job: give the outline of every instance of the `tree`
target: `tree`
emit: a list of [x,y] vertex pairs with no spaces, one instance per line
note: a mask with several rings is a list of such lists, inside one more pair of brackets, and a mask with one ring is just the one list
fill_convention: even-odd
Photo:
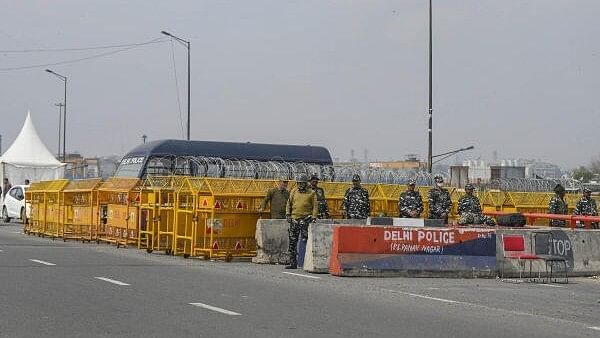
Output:
[[[586,183],[590,182],[593,178],[594,177],[594,173],[590,170],[584,166],[580,166],[579,168],[573,170],[573,175],[572,173],[573,178],[582,182],[582,183]],[[600,165],[600,161],[598,164]]]

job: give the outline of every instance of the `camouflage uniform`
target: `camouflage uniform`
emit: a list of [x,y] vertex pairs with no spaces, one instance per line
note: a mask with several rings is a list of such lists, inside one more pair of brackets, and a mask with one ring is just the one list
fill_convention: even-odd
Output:
[[346,191],[345,196],[342,203],[342,207],[346,214],[346,218],[351,219],[365,219],[369,216],[370,212],[370,204],[368,191],[362,187],[351,187]]
[[318,218],[322,219],[326,219],[330,218],[327,201],[326,200],[324,190],[320,187],[311,187],[311,188],[315,193],[317,198],[318,206]]
[[400,217],[409,218],[414,217],[410,215],[410,212],[415,211],[419,214],[414,218],[419,218],[424,208],[423,205],[422,198],[419,192],[415,190],[416,191],[406,191],[401,194],[399,200],[399,205]]
[[452,204],[449,191],[442,187],[435,187],[430,190],[428,194],[429,208],[429,219],[442,219],[442,213],[446,213],[445,221],[447,222],[448,217]]
[[458,212],[460,216],[458,223],[461,224],[484,224],[492,226],[496,225],[496,224],[493,218],[483,215],[482,212],[480,201],[477,196],[473,195],[466,194],[459,199],[458,204]]
[[286,204],[286,218],[290,224],[288,232],[289,244],[288,248],[289,260],[289,265],[285,267],[288,269],[297,269],[297,258],[296,260],[298,240],[307,241],[308,235],[308,225],[317,217],[318,207],[316,195],[314,191],[310,190],[307,186],[307,180],[306,175],[301,175],[297,180],[297,188],[293,189]]
[[[548,214],[557,214],[564,215],[568,214],[568,206],[564,199],[558,194],[556,194],[550,199],[548,210]],[[566,227],[566,220],[550,220],[549,226],[562,227]]]
[[[593,216],[598,216],[596,201],[590,197],[584,196],[577,202],[574,212],[574,215]],[[592,228],[599,229],[598,222],[592,222]]]

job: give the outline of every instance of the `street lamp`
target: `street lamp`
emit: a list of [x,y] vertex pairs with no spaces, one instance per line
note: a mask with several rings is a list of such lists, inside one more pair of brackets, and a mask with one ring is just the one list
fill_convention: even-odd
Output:
[[431,174],[432,172],[432,164],[433,159],[432,150],[432,115],[433,111],[432,106],[432,0],[429,0],[429,106],[428,113],[429,111],[428,132],[428,168],[428,173]]
[[62,114],[62,107],[65,105],[61,102],[57,103],[54,105],[59,107],[59,114],[58,133],[58,157],[60,160],[61,148],[61,132]]
[[64,106],[63,113],[63,162],[67,161],[66,160],[66,126],[67,104],[67,77],[57,73],[49,69],[46,69],[45,71],[54,75],[64,81],[64,95],[63,108]]
[[174,39],[183,45],[187,48],[187,57],[188,65],[187,63],[188,77],[188,81],[187,85],[188,89],[187,106],[187,140],[190,141],[190,46],[191,42],[182,39],[170,33],[163,30],[161,33],[170,37]]

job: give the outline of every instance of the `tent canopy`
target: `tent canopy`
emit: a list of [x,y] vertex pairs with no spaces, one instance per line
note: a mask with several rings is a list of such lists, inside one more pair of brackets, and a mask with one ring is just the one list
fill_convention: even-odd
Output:
[[30,112],[28,112],[23,126],[19,134],[13,143],[0,158],[0,162],[7,163],[17,166],[53,167],[58,167],[64,165],[54,157],[41,140],[34,126],[30,116]]

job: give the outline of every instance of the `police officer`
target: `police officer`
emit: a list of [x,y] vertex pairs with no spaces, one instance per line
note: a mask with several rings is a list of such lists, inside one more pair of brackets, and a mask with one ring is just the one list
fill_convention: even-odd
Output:
[[272,219],[284,219],[286,216],[286,204],[290,195],[287,189],[288,183],[288,179],[283,177],[279,180],[278,187],[273,188],[268,190],[266,195],[257,211],[262,212],[266,209],[267,204],[270,203],[270,210]]
[[438,175],[434,177],[435,186],[430,190],[428,194],[429,208],[429,219],[443,219],[447,224],[452,204],[449,191],[443,187],[444,180],[443,180],[442,176]]
[[369,194],[367,190],[360,185],[361,179],[359,175],[355,174],[352,179],[353,186],[346,191],[342,204],[342,212],[347,219],[366,219],[370,213],[370,207]]
[[306,242],[308,235],[308,225],[316,220],[318,211],[318,205],[316,195],[314,191],[308,188],[307,181],[307,175],[303,174],[297,178],[297,187],[291,192],[286,205],[286,216],[287,220],[290,224],[288,233],[289,235],[289,245],[288,249],[289,259],[289,265],[285,266],[286,269],[297,269],[297,248],[299,237]]
[[400,196],[398,206],[399,204],[400,217],[407,218],[419,218],[424,208],[423,205],[422,198],[419,192],[415,190],[416,182],[413,178],[408,183],[407,191],[403,192]]
[[[591,216],[598,216],[597,206],[595,200],[591,198],[591,190],[587,188],[583,188],[582,193],[582,198],[578,201],[574,210],[574,215]],[[592,228],[596,229],[600,228],[598,222],[592,222]]]
[[[566,191],[564,187],[560,184],[557,184],[554,188],[555,195],[550,199],[548,210],[548,214],[553,214],[566,215],[568,212],[568,206],[564,198]],[[550,220],[550,226],[561,227],[566,227],[566,220]]]
[[325,196],[324,190],[320,187],[318,187],[319,178],[316,174],[312,174],[310,180],[310,188],[315,192],[318,204],[318,218],[322,219],[326,219],[330,218],[327,202]]
[[491,226],[495,226],[496,224],[493,218],[483,215],[481,206],[480,201],[477,196],[474,195],[474,186],[469,182],[465,187],[466,194],[460,198],[458,202],[459,224],[485,224]]

